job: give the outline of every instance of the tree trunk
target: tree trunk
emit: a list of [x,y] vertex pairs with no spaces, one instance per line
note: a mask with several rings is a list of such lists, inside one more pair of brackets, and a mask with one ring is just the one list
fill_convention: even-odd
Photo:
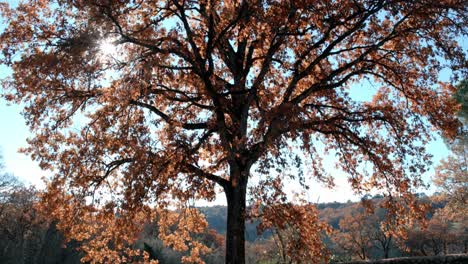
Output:
[[390,258],[389,257],[389,248],[385,248],[384,253],[384,259]]
[[421,253],[425,256],[427,256],[427,253],[424,248],[424,246],[423,244],[420,248]]
[[391,235],[389,238],[385,240],[384,247],[384,257],[385,259],[389,258],[389,253],[391,245],[392,237]]
[[246,199],[247,177],[238,177],[241,178],[238,182],[234,181],[230,186],[225,189],[228,207],[226,242],[226,253],[225,264],[245,264],[245,228],[246,206]]

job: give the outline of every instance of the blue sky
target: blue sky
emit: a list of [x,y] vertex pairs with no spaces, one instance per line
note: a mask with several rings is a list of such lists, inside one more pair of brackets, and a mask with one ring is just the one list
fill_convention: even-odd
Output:
[[[28,128],[26,127],[24,118],[20,115],[21,107],[17,105],[8,106],[4,99],[0,99],[0,124],[2,124],[0,131],[0,150],[3,156],[7,171],[13,173],[27,183],[36,184],[40,185],[42,181],[40,180],[41,176],[45,176],[45,172],[41,171],[36,162],[31,161],[29,157],[23,154],[18,153],[18,148],[26,146],[26,138],[31,135]],[[12,71],[3,65],[0,65],[0,80],[7,76]],[[8,3],[15,6],[19,1],[15,0],[13,1],[9,0]],[[3,29],[4,25],[0,19],[0,33]],[[0,93],[3,93],[2,89]]]
[[[0,145],[7,171],[13,173],[26,183],[42,186],[41,176],[47,176],[48,172],[43,171],[39,168],[37,163],[33,161],[27,156],[18,152],[18,149],[26,146],[26,138],[32,135],[25,124],[25,120],[21,115],[21,106],[15,105],[8,105],[5,100],[0,99],[0,124],[2,124],[0,131]],[[321,186],[318,183],[310,182],[312,191],[308,196],[309,200],[324,202],[353,200],[357,199],[351,191],[343,174],[335,169],[331,169],[331,173],[336,176],[336,182],[337,186],[335,190],[329,190]],[[445,158],[449,153],[448,149],[440,138],[428,145],[428,150],[434,157],[434,165],[437,165],[441,158]],[[351,96],[362,100],[368,100],[371,96],[374,88],[364,82],[353,87],[351,92]],[[7,77],[11,70],[0,64],[0,78]],[[448,80],[448,73],[445,73],[440,76],[440,80]],[[428,183],[433,172],[429,172],[424,177]],[[0,23],[0,33],[5,25]],[[295,189],[294,184],[286,188],[289,189]],[[219,199],[216,203],[223,203],[223,199]],[[19,1],[7,1],[14,4]]]

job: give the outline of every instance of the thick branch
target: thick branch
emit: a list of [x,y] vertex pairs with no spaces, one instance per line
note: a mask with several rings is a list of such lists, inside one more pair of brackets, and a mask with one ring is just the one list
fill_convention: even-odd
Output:
[[228,186],[228,181],[225,179],[221,177],[204,171],[198,167],[192,164],[186,164],[186,167],[189,171],[194,173],[201,177],[211,181],[215,182],[224,188],[227,186]]
[[[147,109],[154,113],[160,117],[167,123],[171,125],[175,125],[178,123],[173,121],[168,115],[164,113],[154,106],[149,104],[134,100],[131,100],[128,102],[132,105],[139,106]],[[180,126],[185,129],[190,130],[195,130],[204,129],[208,128],[208,124],[204,122],[199,122],[201,123],[182,123]]]

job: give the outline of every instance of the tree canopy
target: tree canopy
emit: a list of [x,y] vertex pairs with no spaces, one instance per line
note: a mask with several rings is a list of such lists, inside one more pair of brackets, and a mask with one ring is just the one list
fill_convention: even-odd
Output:
[[[11,10],[5,2],[0,4],[7,26],[0,36],[1,62],[13,68],[13,75],[3,82],[6,100],[24,105],[24,115],[34,135],[24,151],[40,162],[41,168],[54,170],[45,203],[63,223],[59,227],[71,230],[68,235],[81,240],[90,239],[92,231],[112,230],[100,234],[104,242],[93,241],[96,247],[84,250],[89,254],[105,254],[123,262],[134,253],[110,254],[109,250],[123,251],[142,218],[153,217],[155,211],[162,213],[171,205],[183,207],[193,199],[215,200],[217,186],[225,193],[228,206],[226,246],[226,263],[245,263],[244,236],[247,198],[273,208],[282,208],[284,179],[288,176],[307,188],[305,177],[311,177],[333,186],[333,178],[322,161],[327,153],[335,157],[337,167],[345,172],[354,191],[358,194],[380,189],[389,198],[385,204],[389,214],[421,217],[424,209],[416,204],[412,191],[422,184],[421,177],[431,163],[425,147],[435,130],[449,137],[456,135],[458,124],[455,115],[457,103],[451,96],[455,90],[452,84],[438,81],[438,73],[448,66],[455,77],[467,74],[466,56],[456,40],[467,33],[467,2],[463,0],[372,0],[308,0],[294,1],[254,0],[231,1],[187,0],[136,1],[124,0],[39,0],[26,2]],[[349,90],[366,82],[374,88],[371,101],[358,100]],[[196,255],[204,250],[193,241],[190,261],[199,261]],[[320,225],[312,223],[304,237],[321,232]],[[82,230],[72,224],[94,223],[98,226]],[[287,175],[291,167],[298,168],[301,173]],[[298,213],[287,221],[300,221],[302,215]],[[401,223],[413,217],[400,217]],[[111,237],[119,231],[126,235]],[[279,215],[277,210],[263,210]]]

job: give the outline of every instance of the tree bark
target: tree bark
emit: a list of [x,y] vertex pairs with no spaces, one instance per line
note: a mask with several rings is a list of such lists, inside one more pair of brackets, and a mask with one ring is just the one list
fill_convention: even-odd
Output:
[[234,180],[225,190],[228,207],[226,242],[226,253],[225,264],[245,264],[245,228],[246,206],[246,199],[247,177],[234,177],[240,181]]

